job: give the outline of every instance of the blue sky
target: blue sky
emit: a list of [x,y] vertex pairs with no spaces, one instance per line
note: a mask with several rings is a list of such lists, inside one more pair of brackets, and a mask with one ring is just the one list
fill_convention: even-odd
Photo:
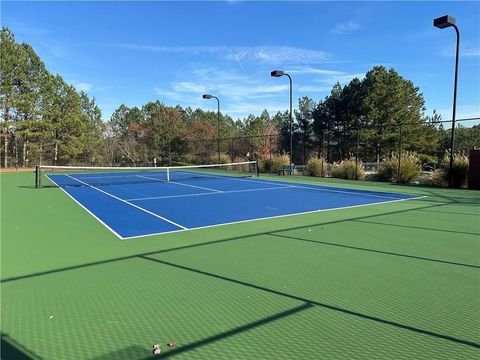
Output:
[[29,42],[44,61],[50,72],[59,74],[67,81],[96,99],[106,121],[119,105],[138,106],[157,99],[166,104],[216,110],[216,102],[201,99],[202,93],[210,93],[220,98],[222,111],[236,119],[252,113],[258,115],[266,108],[271,114],[288,109],[288,78],[270,78],[270,70],[281,69],[292,75],[294,86],[294,106],[300,96],[309,96],[317,102],[328,95],[335,82],[346,84],[354,77],[361,77],[376,64],[393,67],[403,76],[418,85],[426,100],[427,115],[435,108],[446,120],[451,118],[454,64],[455,31],[451,28],[440,30],[432,26],[433,18],[448,14],[455,17],[461,32],[461,45],[457,109],[457,117],[480,116],[480,2],[324,2],[222,1],[200,2],[8,2],[2,1],[1,25],[12,28],[18,42]]

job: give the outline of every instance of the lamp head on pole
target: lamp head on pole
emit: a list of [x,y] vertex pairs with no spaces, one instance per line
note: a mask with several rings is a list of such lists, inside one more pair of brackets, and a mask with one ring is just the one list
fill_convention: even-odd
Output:
[[201,97],[204,99],[211,99],[212,97],[213,96],[209,94],[205,94]]
[[275,70],[271,72],[271,76],[274,77],[280,77],[284,75],[285,75],[284,71],[280,70]]
[[452,16],[446,15],[435,19],[434,20],[433,25],[438,28],[443,29],[452,26],[456,25],[456,20]]

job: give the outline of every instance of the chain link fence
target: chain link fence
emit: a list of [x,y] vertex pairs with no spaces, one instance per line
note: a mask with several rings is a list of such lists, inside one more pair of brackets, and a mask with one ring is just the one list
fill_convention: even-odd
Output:
[[[418,171],[425,176],[436,171],[449,156],[451,131],[449,127],[451,120],[430,123],[399,123],[373,127],[337,127],[331,130],[326,130],[316,136],[311,132],[305,134],[297,129],[293,134],[292,161],[294,165],[293,175],[313,175],[308,168],[309,159],[314,158],[321,159],[321,176],[336,176],[330,170],[343,162],[349,162],[355,166],[353,179],[363,178],[381,180],[378,176],[387,163],[393,175],[384,181],[412,182],[408,175],[401,172],[409,172],[408,163],[414,155]],[[164,149],[159,165],[224,163],[251,160],[259,160],[260,170],[264,172],[283,173],[278,166],[272,166],[272,162],[278,161],[283,169],[288,165],[290,153],[290,133],[273,133],[266,135],[230,137],[197,140],[193,141],[178,141],[175,145]],[[456,119],[455,140],[455,154],[467,156],[472,148],[480,147],[480,117]]]

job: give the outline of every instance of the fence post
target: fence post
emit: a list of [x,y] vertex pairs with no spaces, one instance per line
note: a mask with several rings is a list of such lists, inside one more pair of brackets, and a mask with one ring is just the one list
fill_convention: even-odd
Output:
[[356,159],[355,157],[356,167],[355,180],[358,180],[358,163],[359,145],[359,122],[357,117],[357,121],[356,138]]
[[[322,133],[322,161],[321,174],[324,174],[324,169],[325,151],[325,129]],[[326,177],[325,175],[324,177]]]
[[402,129],[402,124],[400,121],[399,134],[399,147],[398,162],[397,179],[397,183],[400,183],[401,175],[401,165],[402,147],[402,140],[403,142],[402,134],[403,136]]
[[269,156],[271,162],[272,160],[272,134],[270,134],[269,137],[270,137],[269,142]]
[[171,141],[169,137],[168,142],[168,154],[169,162],[169,166],[172,166],[171,151]]

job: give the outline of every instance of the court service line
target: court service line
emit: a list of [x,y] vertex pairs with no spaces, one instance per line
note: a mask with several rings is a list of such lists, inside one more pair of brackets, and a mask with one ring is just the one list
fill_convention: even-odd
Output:
[[[139,176],[137,173],[140,173],[138,172],[136,173],[131,173],[120,175],[108,175],[108,173],[104,173],[103,175],[93,176],[81,176],[82,179],[105,179],[124,178],[131,178]],[[165,174],[158,173],[154,173],[159,175],[163,175]]]
[[[399,197],[385,195],[365,193],[352,192],[347,190],[341,190],[325,189],[321,187],[330,187],[332,186],[311,184],[311,187],[302,185],[293,185],[294,187],[313,190],[318,191],[332,192],[337,193],[342,193],[350,195],[364,196],[371,197],[376,197],[388,199],[399,199]],[[267,184],[283,184],[288,182],[262,180],[254,180],[247,178],[242,179],[232,179],[234,180],[238,180],[246,182],[251,182]],[[368,190],[354,189],[360,191],[366,191]],[[388,194],[394,194],[393,192]],[[403,195],[402,193],[398,195]]]
[[138,177],[154,180],[159,182],[163,182],[172,183],[189,187],[201,189],[210,191],[215,192],[221,192],[223,191],[219,190],[203,187],[194,185],[186,184],[181,183],[173,181],[167,181],[154,178],[146,176],[139,175],[135,175]]
[[340,193],[344,194],[361,196],[374,197],[388,199],[399,199],[399,197],[384,195],[380,195],[365,193],[350,192],[350,191],[335,190],[319,188],[304,186],[298,186],[298,185],[294,187],[305,189],[328,192]]
[[52,179],[47,175],[45,176],[54,184],[58,187],[69,197],[82,208],[86,211],[104,226],[117,237],[123,240],[124,238],[98,217],[95,214],[82,204],[74,197]]
[[136,191],[132,190],[127,187],[125,187],[111,183],[100,180],[101,183],[103,183],[99,185],[104,186],[112,186],[120,189],[125,191],[140,195],[146,196],[146,194]]
[[331,211],[363,207],[384,204],[405,201],[414,200],[424,198],[428,196],[416,196],[418,197],[392,200],[381,201],[374,203],[363,204],[323,209],[313,210],[301,212],[279,215],[265,217],[222,223],[203,226],[188,228],[190,229],[177,230],[139,235],[127,237],[122,238],[122,240],[126,240],[151,236],[167,234],[203,229],[236,224],[259,221],[264,220],[281,218],[322,212]]
[[[318,185],[312,184],[313,187],[304,186],[300,185],[294,185],[295,187],[320,191],[339,193],[345,193],[343,194],[362,196],[372,197],[376,197],[388,199],[398,199],[400,198],[392,196],[384,195],[379,195],[362,193],[339,190],[328,189],[320,188],[315,186],[332,187],[327,185]],[[248,182],[277,185],[282,185],[286,182],[277,181],[273,180],[274,181],[262,180],[254,180],[251,178],[238,178],[225,176],[224,178],[237,181]],[[202,174],[202,176],[209,177],[219,177],[212,175]],[[357,189],[360,191],[364,191],[365,190]]]
[[70,175],[66,174],[65,176],[69,177],[74,180],[79,182],[100,192],[105,194],[117,200],[127,204],[142,211],[155,217],[165,221],[178,227],[184,230],[188,230],[188,228],[172,221],[155,213],[143,208],[128,201],[120,198],[94,186],[77,179],[74,177]]
[[250,189],[237,190],[227,191],[219,191],[211,193],[196,193],[190,194],[172,195],[153,197],[126,199],[128,201],[140,201],[144,200],[165,199],[170,198],[189,197],[209,195],[224,194],[247,192],[258,191],[269,190],[284,189],[293,188],[296,186],[283,186],[279,187],[260,188]]

